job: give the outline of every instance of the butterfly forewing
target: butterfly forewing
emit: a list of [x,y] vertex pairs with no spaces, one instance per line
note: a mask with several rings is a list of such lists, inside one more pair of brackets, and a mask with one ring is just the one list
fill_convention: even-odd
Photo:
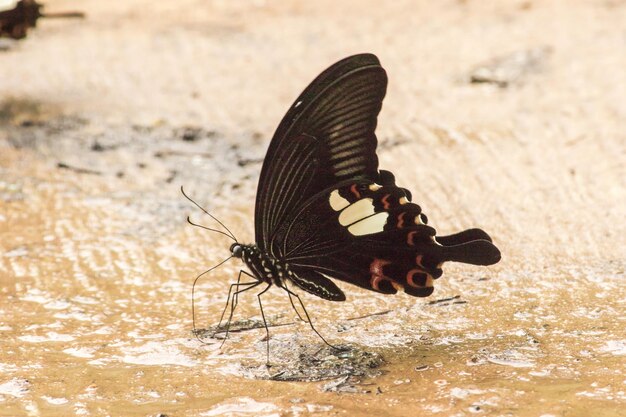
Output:
[[387,85],[386,73],[375,56],[366,53],[342,60],[318,76],[297,99],[281,122],[270,144],[261,173],[257,194],[255,213],[255,229],[256,241],[260,249],[268,250],[275,230],[284,220],[284,213],[295,213],[302,203],[299,198],[291,199],[275,193],[287,193],[280,186],[285,170],[292,170],[284,158],[303,135],[315,138],[319,142],[318,167],[314,180],[299,188],[296,192],[309,198],[343,180],[355,178],[374,178],[377,174],[376,138],[375,134],[376,118],[381,108]]

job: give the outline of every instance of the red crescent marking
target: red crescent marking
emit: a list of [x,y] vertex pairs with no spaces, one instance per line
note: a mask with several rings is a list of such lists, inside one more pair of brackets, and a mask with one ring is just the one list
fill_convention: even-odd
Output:
[[417,232],[416,231],[412,231],[408,233],[407,238],[407,244],[411,246],[414,246],[413,238],[414,236]]
[[380,291],[379,284],[380,282],[385,281],[389,282],[397,291],[402,290],[405,288],[401,284],[391,280],[385,277],[379,276],[373,276],[371,279],[370,283],[373,289]]
[[384,279],[382,276],[372,276],[370,284],[371,284],[372,288],[373,288],[376,290],[380,291],[378,284],[380,281]]
[[423,266],[421,262],[422,262],[423,255],[417,255],[416,258],[416,264],[419,266]]
[[390,206],[390,204],[387,200],[390,196],[390,194],[386,194],[382,199],[383,207],[386,210],[388,210]]
[[398,219],[397,228],[400,229],[403,227],[404,223],[404,216],[406,213],[407,212],[402,212],[398,217]]
[[386,277],[384,276],[383,269],[384,266],[392,262],[384,260],[383,259],[375,258],[370,265],[371,280],[370,281],[371,286],[376,290],[380,291],[378,285],[381,280],[386,280],[391,281]]
[[359,198],[360,200],[361,196],[358,190],[356,189],[357,185],[358,184],[354,184],[350,187],[350,191],[355,195],[358,200]]
[[421,273],[425,272],[417,269],[412,269],[410,270],[409,270],[406,276],[406,280],[408,284],[412,287],[417,288],[424,288],[421,286],[416,285],[413,280],[415,274],[417,273]]
[[381,259],[375,258],[370,265],[370,273],[374,276],[378,276],[382,277],[384,276],[383,271],[383,267],[386,265],[390,264],[390,261],[383,260]]

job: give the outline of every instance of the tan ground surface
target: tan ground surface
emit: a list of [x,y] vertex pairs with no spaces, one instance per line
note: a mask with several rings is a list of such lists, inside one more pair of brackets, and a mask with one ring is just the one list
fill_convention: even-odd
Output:
[[[398,1],[385,5],[377,1],[167,1],[82,2],[48,1],[48,10],[80,9],[88,13],[85,21],[45,21],[25,40],[0,53],[0,415],[352,415],[618,416],[626,404],[626,292],[624,288],[626,195],[626,1]],[[386,297],[343,285],[350,299],[338,305],[305,297],[318,329],[331,341],[384,357],[383,373],[315,382],[266,381],[264,330],[237,333],[222,349],[213,341],[204,346],[192,338],[189,301],[192,278],[228,255],[228,241],[184,224],[187,213],[209,225],[179,194],[180,185],[219,216],[244,241],[252,240],[254,194],[261,160],[274,128],[297,94],[324,68],[346,55],[368,51],[377,54],[391,79],[378,127],[380,166],[394,171],[400,184],[408,187],[441,234],[478,225],[491,233],[504,255],[501,263],[491,268],[448,266],[432,298]],[[277,372],[307,364],[298,354],[323,347],[305,324],[271,328]],[[199,287],[201,325],[215,324],[238,266],[234,262],[209,276]],[[469,83],[470,74],[479,65],[516,53],[508,86]],[[284,295],[274,291],[265,305],[273,323],[292,323],[294,318]],[[241,298],[238,318],[259,318],[253,295]],[[428,302],[458,295],[458,300],[432,304]],[[350,319],[389,310],[386,314],[355,320]]]

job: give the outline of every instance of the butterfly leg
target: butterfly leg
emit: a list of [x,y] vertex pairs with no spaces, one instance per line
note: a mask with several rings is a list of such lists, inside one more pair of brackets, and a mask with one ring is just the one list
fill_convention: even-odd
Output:
[[[237,281],[236,283],[230,285],[229,291],[227,299],[226,304],[222,313],[218,324],[217,329],[221,326],[225,313],[230,301],[233,288],[239,289],[240,286],[247,286],[252,285],[257,283],[258,281],[249,282],[245,283],[241,283],[241,274],[245,274],[255,279],[255,277],[243,270],[240,270]],[[234,306],[232,306],[233,311],[236,307],[238,298],[233,295]]]
[[[261,295],[263,295],[272,285],[271,281],[264,290],[260,292],[257,296],[259,303],[261,313],[265,328],[266,332],[266,352],[267,358],[266,365],[269,369],[270,365],[269,356],[269,331],[263,309],[261,299]],[[261,282],[260,280],[259,283]]]
[[[224,339],[219,347],[221,348],[224,344],[227,339],[229,334],[230,326],[234,312],[234,307],[237,303],[238,295],[243,292],[247,291],[261,284],[264,281],[257,281],[251,283],[237,284],[237,290],[232,294],[231,309],[230,314],[226,325],[226,329]],[[246,284],[246,288],[239,290],[238,287]],[[241,270],[239,274],[243,273],[252,276],[245,271]],[[226,307],[229,305],[227,303]]]
[[225,306],[223,310],[219,321],[216,327],[216,330],[214,334],[215,335],[220,327],[224,317],[226,310],[230,304],[231,296],[234,287],[235,287],[239,288],[241,276],[241,270],[240,272],[236,283],[230,285]]
[[[308,322],[308,321],[303,318],[300,313],[297,309],[293,301],[293,300],[292,296],[290,292],[288,292],[289,300],[291,304],[293,309],[296,313],[298,317],[301,321],[309,323]],[[284,283],[285,285],[287,284],[285,283]]]
[[292,296],[296,298],[299,302],[306,316],[307,320],[306,322],[310,325],[311,329],[320,337],[325,344],[332,348],[336,350],[341,350],[341,348],[335,346],[326,341],[326,339],[317,331],[313,325],[309,315],[299,295],[293,292],[287,288],[283,287],[290,297]]

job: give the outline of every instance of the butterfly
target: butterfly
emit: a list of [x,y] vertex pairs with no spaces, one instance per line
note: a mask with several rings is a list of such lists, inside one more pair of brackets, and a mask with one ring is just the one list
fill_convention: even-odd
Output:
[[[322,72],[295,101],[280,123],[270,143],[262,168],[257,190],[255,212],[255,244],[241,244],[230,231],[223,233],[236,241],[230,247],[231,257],[241,258],[250,271],[241,270],[237,283],[230,286],[229,300],[232,292],[231,319],[238,294],[264,284],[265,288],[258,294],[259,299],[272,285],[281,288],[304,305],[292,286],[329,301],[345,301],[346,295],[332,280],[338,280],[382,294],[394,294],[400,291],[417,298],[432,295],[435,280],[442,275],[442,263],[450,261],[479,265],[490,265],[499,262],[501,254],[485,231],[475,228],[446,236],[438,236],[419,205],[412,202],[411,191],[396,185],[394,174],[378,168],[376,127],[387,85],[387,76],[377,57],[371,54],[359,54],[341,60]],[[252,278],[251,282],[241,282],[242,273]],[[314,331],[325,341],[311,324]]]

